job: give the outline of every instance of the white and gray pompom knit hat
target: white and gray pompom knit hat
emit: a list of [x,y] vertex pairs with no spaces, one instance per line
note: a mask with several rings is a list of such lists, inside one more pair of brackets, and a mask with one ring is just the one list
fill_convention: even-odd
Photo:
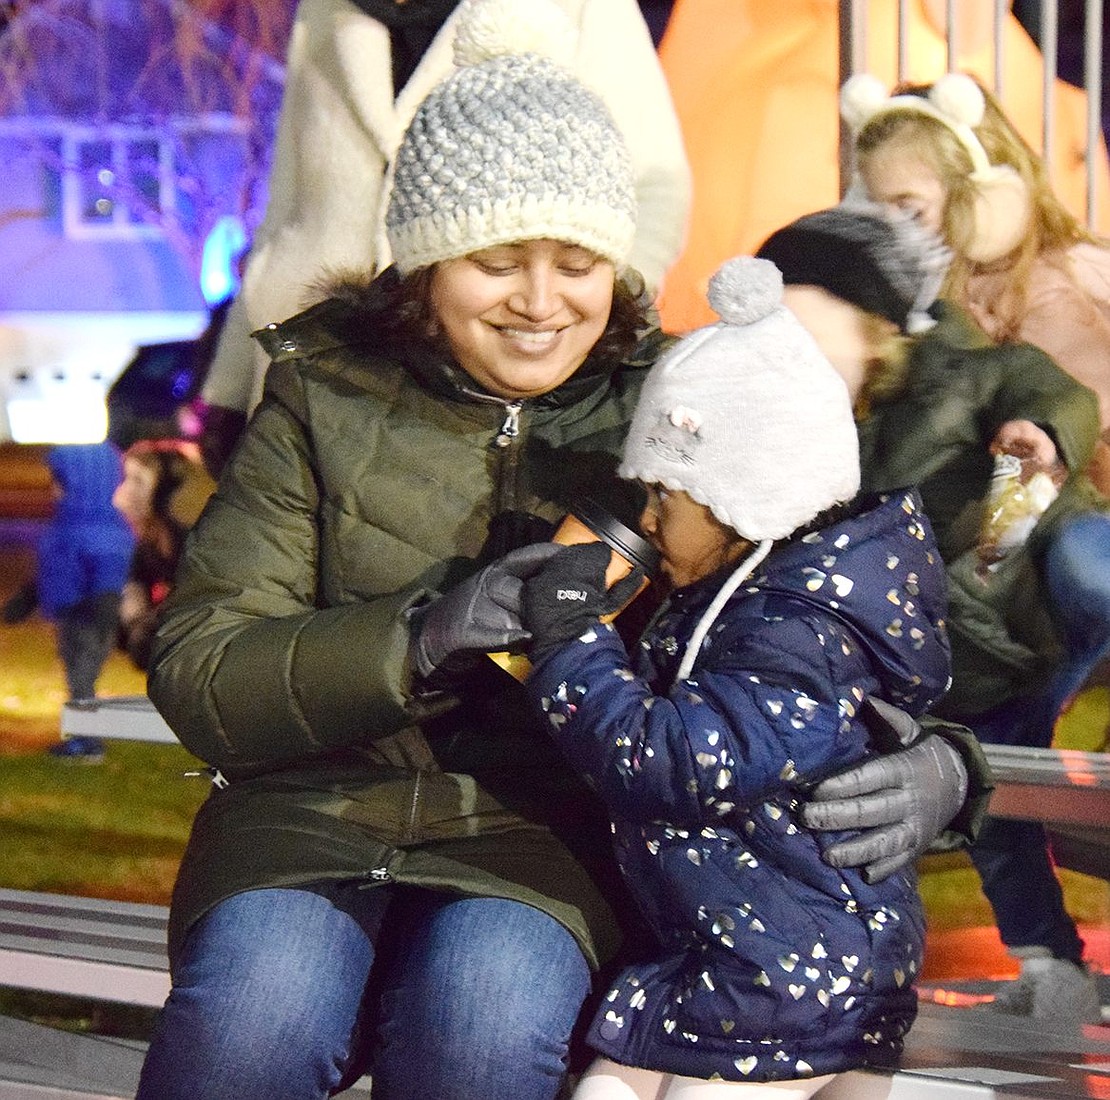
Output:
[[635,232],[636,205],[633,173],[625,142],[603,101],[559,62],[572,56],[576,33],[564,11],[549,0],[467,0],[454,41],[456,69],[424,99],[403,137],[394,164],[386,227],[394,262],[402,273],[498,244],[546,238],[576,243],[621,266],[627,258]]
[[645,383],[624,448],[620,475],[682,491],[709,508],[718,519],[755,544],[787,537],[829,507],[855,497],[860,483],[858,440],[847,387],[808,332],[781,303],[783,282],[779,269],[768,260],[744,256],[726,262],[709,282],[709,302],[722,320],[685,336],[654,365]]

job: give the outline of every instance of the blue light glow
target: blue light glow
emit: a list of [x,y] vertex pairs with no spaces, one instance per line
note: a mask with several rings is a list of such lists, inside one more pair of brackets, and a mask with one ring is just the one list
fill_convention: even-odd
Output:
[[237,291],[239,281],[237,273],[238,261],[247,243],[245,230],[240,219],[233,215],[225,215],[218,220],[206,238],[202,254],[200,285],[202,293],[209,307],[218,303]]

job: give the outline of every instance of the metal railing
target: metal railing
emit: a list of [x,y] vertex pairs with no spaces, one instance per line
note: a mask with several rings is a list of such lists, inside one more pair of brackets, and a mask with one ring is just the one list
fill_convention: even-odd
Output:
[[[1041,99],[1043,117],[1040,150],[1054,149],[1058,66],[1062,9],[1074,34],[1082,20],[1082,71],[1066,73],[1070,82],[1084,88],[1087,104],[1086,133],[1086,222],[1095,226],[1099,205],[1108,199],[1099,193],[1097,178],[1098,157],[1105,157],[1102,120],[1104,9],[1103,0],[1043,0],[1022,5],[1023,20],[1045,61]],[[971,10],[981,18],[989,9],[992,20],[993,78],[987,82],[1000,101],[1006,105],[1005,25],[1016,5],[1004,0],[888,0],[897,4],[897,82],[905,81],[910,70],[909,10],[912,4],[923,3],[944,20],[948,72],[961,68],[960,16]],[[867,70],[869,39],[868,0],[839,0],[841,82],[854,73]],[[851,170],[851,136],[841,127],[841,179],[848,180]],[[1050,180],[1053,172],[1052,156],[1045,156]]]

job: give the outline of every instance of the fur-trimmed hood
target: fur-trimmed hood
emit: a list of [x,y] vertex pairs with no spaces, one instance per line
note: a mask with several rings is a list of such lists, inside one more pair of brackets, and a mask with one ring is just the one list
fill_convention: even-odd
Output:
[[[424,385],[443,396],[458,400],[507,402],[486,392],[458,366],[444,343],[422,330],[423,323],[411,306],[401,306],[401,279],[392,266],[375,278],[366,272],[334,271],[316,285],[324,299],[286,321],[258,330],[252,334],[275,363],[350,347],[372,348],[373,357],[399,361]],[[618,371],[643,375],[672,338],[650,325],[643,328],[631,352],[619,360],[596,349],[574,375],[556,389],[526,402],[529,407],[552,408],[573,404],[602,389]]]

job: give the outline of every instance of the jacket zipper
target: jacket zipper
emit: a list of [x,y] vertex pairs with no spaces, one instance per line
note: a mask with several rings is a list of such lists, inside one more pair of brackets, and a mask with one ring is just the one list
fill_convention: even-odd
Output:
[[518,401],[510,403],[505,406],[505,419],[494,441],[496,446],[500,448],[508,448],[520,434],[520,415],[522,407],[522,402]]
[[417,840],[417,832],[422,794],[422,783],[423,771],[416,769],[412,789],[409,812],[409,817],[406,827],[404,841],[411,842]]
[[[519,496],[517,483],[521,442],[521,418],[523,405],[522,401],[506,403],[504,420],[493,442],[494,447],[501,451],[500,475],[498,480],[497,497],[497,512],[503,514],[512,513],[517,505]],[[506,530],[505,537],[510,534]]]

